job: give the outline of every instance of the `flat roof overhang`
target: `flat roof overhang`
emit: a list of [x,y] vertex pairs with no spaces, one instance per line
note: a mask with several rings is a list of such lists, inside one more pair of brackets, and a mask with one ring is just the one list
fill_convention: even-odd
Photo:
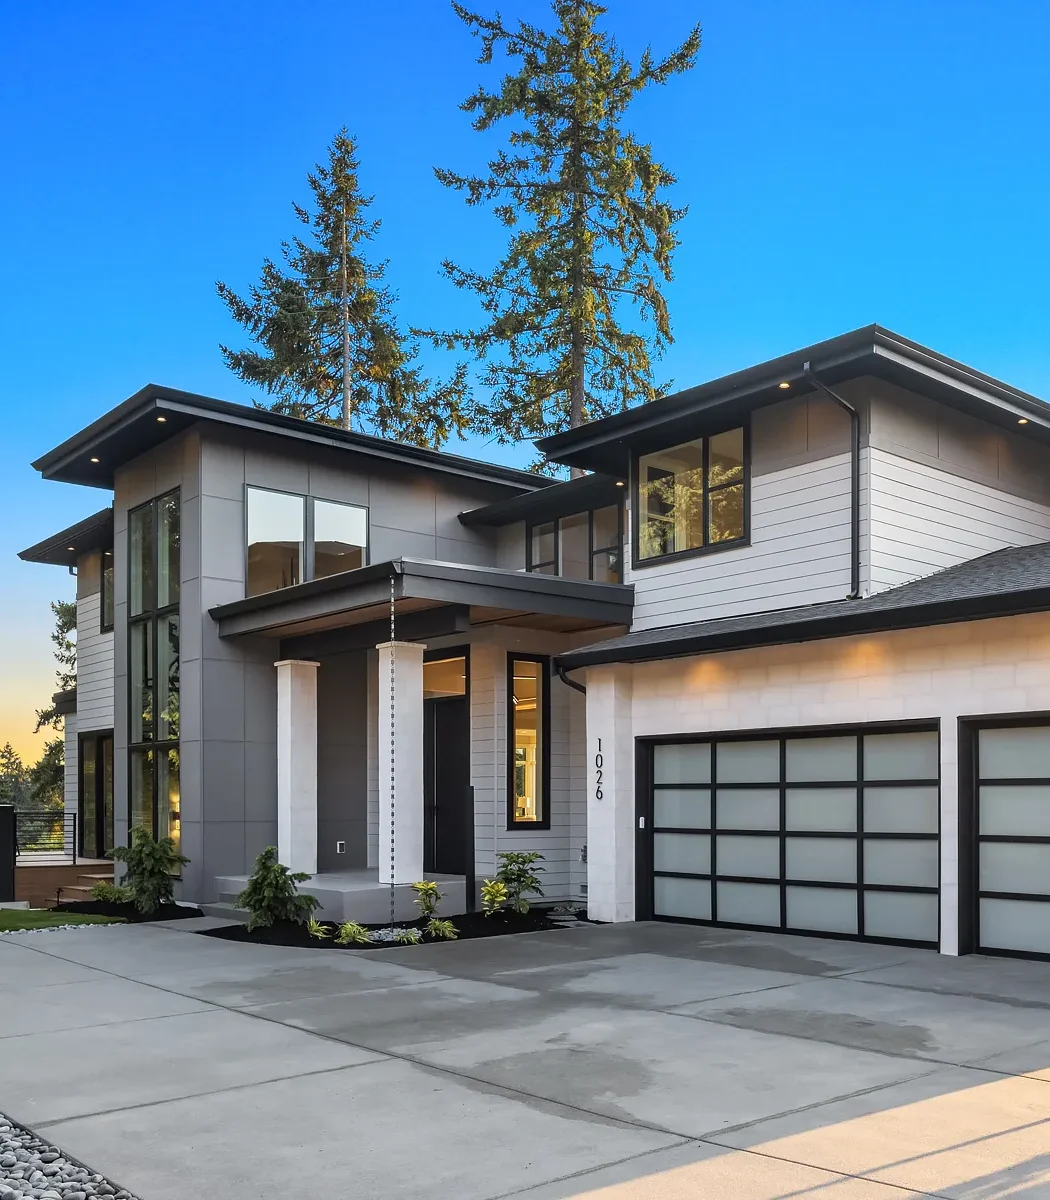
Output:
[[107,550],[113,547],[113,509],[108,507],[20,552],[17,556],[24,561],[74,567],[80,555],[96,550]]
[[522,492],[552,486],[557,481],[535,473],[384,439],[151,383],[31,464],[46,479],[112,489],[116,468],[201,422],[205,422],[280,436],[311,445],[321,445],[449,475],[505,485]]
[[832,386],[868,375],[881,378],[1016,432],[1019,418],[1028,420],[1023,434],[1050,445],[1050,404],[877,325],[870,325],[769,361],[536,442],[549,460],[626,479],[633,455],[667,447],[743,419],[750,411],[814,391],[803,370],[807,361],[822,381]]
[[628,585],[598,583],[497,569],[401,558],[221,605],[210,610],[221,638],[249,635],[286,639],[367,623],[378,629],[389,620],[392,581],[396,614],[406,616],[445,606],[467,615],[467,624],[511,624],[565,631],[629,625],[633,609],[633,588]]
[[590,474],[568,481],[558,481],[552,487],[503,499],[459,514],[459,521],[466,527],[500,527],[523,521],[536,524],[591,509],[598,509],[622,503],[623,482],[602,474]]

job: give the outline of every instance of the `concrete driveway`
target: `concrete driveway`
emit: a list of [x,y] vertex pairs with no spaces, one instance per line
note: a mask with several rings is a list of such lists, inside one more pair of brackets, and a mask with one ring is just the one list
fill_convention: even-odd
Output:
[[340,953],[256,947],[197,936],[183,924],[42,932],[0,939],[0,1109],[146,1200],[256,1200],[264,1196],[463,1200],[523,1195],[535,1200],[723,1200],[794,1198],[897,1200],[930,1195],[973,1200],[1050,1198],[1050,965],[984,958],[949,959],[906,949],[655,924],[595,927],[458,944]]

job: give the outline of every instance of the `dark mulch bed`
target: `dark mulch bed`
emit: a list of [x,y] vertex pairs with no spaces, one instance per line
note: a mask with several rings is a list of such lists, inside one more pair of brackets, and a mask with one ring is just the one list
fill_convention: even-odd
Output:
[[95,900],[87,901],[69,901],[56,904],[51,911],[86,915],[96,915],[123,918],[129,923],[177,920],[204,916],[202,909],[193,906],[170,904],[161,906],[148,915],[141,914],[132,903],[118,903]]
[[[200,931],[201,935],[242,942],[316,949],[355,950],[378,950],[399,947],[397,942],[377,942],[369,944],[351,944],[345,947],[337,945],[334,940],[338,925],[332,922],[322,922],[332,936],[323,940],[310,936],[307,926],[283,921],[270,927],[261,927],[251,932],[243,925]],[[451,918],[458,931],[458,940],[464,940],[562,928],[566,922],[553,921],[543,909],[534,909],[525,915],[509,912],[486,918],[482,913],[465,914]],[[398,922],[399,927],[423,929],[424,921]],[[422,944],[431,944],[444,940],[431,938],[424,934]],[[386,925],[366,925],[370,929],[384,929]]]

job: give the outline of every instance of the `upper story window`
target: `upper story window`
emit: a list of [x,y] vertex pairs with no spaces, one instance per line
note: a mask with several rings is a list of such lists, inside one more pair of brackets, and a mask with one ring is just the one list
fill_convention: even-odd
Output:
[[254,487],[247,487],[247,560],[246,593],[250,596],[291,586],[310,579],[323,577],[364,566],[367,547],[367,510],[360,507]]
[[102,552],[101,569],[100,626],[102,632],[112,630],[114,622],[114,559],[112,550],[106,550]]
[[741,541],[747,537],[747,474],[745,430],[738,428],[642,456],[638,459],[637,532],[636,556],[639,561],[716,548],[724,544]]
[[527,571],[583,580],[616,583],[621,582],[622,510],[618,504],[561,517],[553,521],[529,526],[527,532]]

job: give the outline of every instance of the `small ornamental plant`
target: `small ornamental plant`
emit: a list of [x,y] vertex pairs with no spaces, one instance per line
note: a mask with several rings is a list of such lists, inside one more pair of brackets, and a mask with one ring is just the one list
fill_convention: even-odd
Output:
[[100,902],[116,904],[130,903],[133,898],[130,887],[114,884],[107,881],[98,881],[92,887],[90,893],[92,899]]
[[505,886],[509,907],[522,916],[530,911],[530,905],[524,896],[531,894],[542,898],[544,894],[538,872],[542,872],[544,868],[535,864],[544,861],[544,855],[537,852],[502,852],[497,855],[500,863],[496,879]]
[[150,915],[162,906],[174,903],[174,883],[180,867],[190,861],[179,853],[171,836],[155,840],[150,831],[140,825],[131,829],[131,845],[114,848],[113,857],[126,866],[123,886],[129,890],[132,901],[141,914]]
[[354,944],[371,944],[373,939],[370,932],[365,926],[353,921],[347,921],[338,926],[335,939],[336,944],[343,946]]
[[249,932],[261,927],[268,927],[278,922],[288,922],[306,925],[320,902],[311,895],[299,893],[297,885],[309,878],[308,874],[300,872],[294,873],[278,861],[276,847],[271,846],[263,850],[256,859],[253,872],[245,888],[237,897],[237,904],[250,912],[247,928]]
[[492,917],[502,910],[508,899],[508,892],[505,884],[500,879],[484,881],[481,890],[481,896],[483,912],[486,917]]
[[308,932],[310,937],[320,940],[326,940],[331,936],[331,932],[326,925],[312,917],[308,920]]
[[393,939],[396,943],[403,944],[419,944],[422,940],[422,935],[418,929],[410,927],[401,927],[395,930]]
[[412,884],[411,888],[417,894],[414,903],[418,906],[422,920],[428,920],[436,916],[438,906],[442,898],[442,894],[436,882],[424,880]]
[[451,920],[430,917],[425,929],[426,934],[431,937],[442,940],[456,940],[458,936],[458,930]]

